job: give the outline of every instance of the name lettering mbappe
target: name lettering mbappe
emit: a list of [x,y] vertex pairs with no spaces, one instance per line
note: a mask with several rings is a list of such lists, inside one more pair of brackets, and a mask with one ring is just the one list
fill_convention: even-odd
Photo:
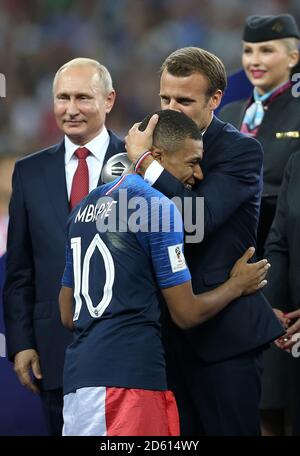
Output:
[[76,216],[74,224],[75,223],[82,222],[87,223],[91,222],[95,222],[99,216],[103,219],[104,218],[108,217],[110,213],[112,210],[113,204],[117,204],[117,201],[112,200],[108,201],[108,202],[100,204],[101,205],[97,204],[96,205],[92,204],[87,205],[84,209],[80,208]]

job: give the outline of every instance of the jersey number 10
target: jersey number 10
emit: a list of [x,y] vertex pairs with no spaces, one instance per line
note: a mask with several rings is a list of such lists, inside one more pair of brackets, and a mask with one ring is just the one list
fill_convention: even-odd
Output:
[[[115,271],[114,262],[111,254],[107,247],[98,234],[96,234],[87,249],[83,260],[82,271],[81,270],[81,237],[71,238],[71,247],[73,255],[74,285],[74,295],[76,304],[74,314],[73,321],[78,320],[82,305],[82,296],[84,297],[87,307],[87,308],[92,318],[100,318],[108,306],[112,298],[112,289],[115,277]],[[93,304],[89,294],[89,282],[90,260],[97,247],[103,259],[106,274],[106,278],[101,301],[95,307]]]

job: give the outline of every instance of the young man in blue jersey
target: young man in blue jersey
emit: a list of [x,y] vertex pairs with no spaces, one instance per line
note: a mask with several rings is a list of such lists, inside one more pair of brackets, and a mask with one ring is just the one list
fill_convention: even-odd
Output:
[[[201,163],[204,179],[195,183],[192,189],[187,188],[163,166],[149,155],[142,161],[139,171],[150,184],[170,198],[177,197],[185,207],[185,198],[189,201],[189,218],[195,218],[194,207],[199,198],[204,198],[204,237],[202,242],[185,242],[185,257],[191,273],[193,290],[197,293],[203,293],[223,282],[229,275],[230,267],[249,246],[255,246],[263,179],[262,174],[263,152],[259,142],[242,134],[231,125],[221,121],[213,114],[220,104],[226,85],[226,73],[224,65],[218,57],[201,48],[185,47],[174,51],[166,58],[161,67],[160,90],[161,109],[171,109],[182,112],[194,120],[203,134],[203,159]],[[261,393],[262,355],[271,342],[282,335],[282,328],[262,292],[247,296],[242,296],[215,317],[187,332],[174,325],[166,312],[165,325],[165,348],[168,370],[168,383],[175,394],[180,414],[181,435],[185,436],[204,435],[214,435],[231,436],[260,435],[260,422],[259,405]],[[133,127],[125,139],[128,156],[134,164],[153,143],[151,132],[156,123],[151,119],[145,132],[138,131],[138,124]],[[184,210],[183,218],[186,223]]]
[[[253,264],[247,264],[255,249],[249,249],[235,265],[228,280],[217,288],[200,295],[193,295],[190,274],[184,259],[182,218],[174,203],[148,184],[136,173],[131,173],[113,182],[97,188],[74,210],[69,220],[66,265],[60,296],[61,317],[64,324],[74,330],[74,338],[66,353],[64,375],[64,435],[101,435],[116,436],[127,435],[160,436],[179,435],[179,423],[176,403],[172,392],[167,389],[165,363],[160,330],[160,306],[158,296],[159,289],[168,307],[173,320],[179,327],[186,329],[208,320],[240,295],[254,292],[264,286],[268,265],[266,260]],[[195,181],[203,178],[200,163],[202,156],[202,136],[196,124],[183,113],[167,110],[159,113],[159,120],[155,129],[151,153],[185,185],[193,186]],[[75,307],[73,311],[73,295],[75,299]]]

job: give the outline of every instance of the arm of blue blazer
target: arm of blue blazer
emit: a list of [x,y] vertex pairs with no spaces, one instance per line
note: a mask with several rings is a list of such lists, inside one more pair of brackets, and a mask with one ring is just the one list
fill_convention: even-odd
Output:
[[6,278],[3,292],[4,318],[6,330],[7,350],[9,358],[12,359],[16,353],[24,349],[35,348],[33,329],[34,285],[33,286],[34,275],[33,254],[29,229],[27,211],[24,199],[22,180],[19,169],[19,166],[17,162],[13,176],[13,186],[12,195],[9,208],[9,222],[7,248],[6,269]]
[[193,224],[197,221],[196,206],[196,201],[197,197],[204,197],[204,225],[205,235],[212,233],[226,223],[230,218],[245,202],[249,201],[256,195],[257,204],[259,204],[259,199],[262,189],[262,170],[263,152],[259,142],[238,133],[234,138],[233,142],[222,143],[214,145],[212,149],[206,152],[210,155],[205,160],[204,180],[197,185],[192,191],[187,189],[173,176],[165,170],[162,173],[153,186],[170,198],[177,196],[183,200],[182,204],[184,204],[184,198],[189,197],[192,202]]

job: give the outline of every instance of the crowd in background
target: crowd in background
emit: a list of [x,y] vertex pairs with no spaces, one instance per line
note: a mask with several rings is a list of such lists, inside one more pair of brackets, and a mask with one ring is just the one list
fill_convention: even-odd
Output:
[[2,0],[0,4],[0,72],[6,77],[6,97],[0,99],[0,154],[10,153],[23,155],[58,141],[61,137],[52,115],[52,81],[54,73],[61,64],[75,57],[83,56],[97,59],[104,63],[111,72],[118,97],[114,111],[108,118],[108,125],[122,137],[134,121],[140,120],[149,112],[157,108],[159,100],[157,95],[159,65],[168,54],[176,48],[193,45],[205,48],[221,57],[229,74],[240,68],[241,42],[242,30],[245,17],[252,14],[277,14],[289,12],[300,22],[300,2],[296,0],[271,0],[246,2],[242,0],[105,0]]
[[[8,220],[8,206],[11,190],[11,176],[15,160],[25,155],[59,142],[63,133],[57,128],[53,113],[52,80],[57,69],[68,60],[81,56],[97,59],[110,70],[117,93],[117,101],[113,111],[108,117],[106,125],[121,137],[125,136],[132,124],[159,107],[158,89],[159,85],[159,66],[166,56],[176,49],[186,46],[197,46],[213,52],[224,61],[228,75],[241,68],[242,33],[246,17],[253,14],[257,15],[291,13],[300,25],[300,0],[270,0],[246,2],[242,0],[58,0],[0,0],[0,203],[0,259],[6,249],[6,235]],[[2,97],[3,87],[3,75],[6,80],[6,96]],[[296,118],[292,115],[286,119]]]

